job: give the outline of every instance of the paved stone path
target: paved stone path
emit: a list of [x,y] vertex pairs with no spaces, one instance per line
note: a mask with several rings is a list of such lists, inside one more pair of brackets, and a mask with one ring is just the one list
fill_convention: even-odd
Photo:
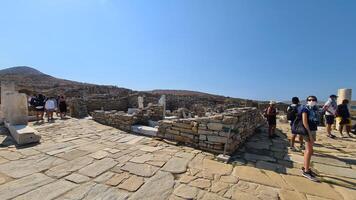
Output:
[[[356,196],[356,155],[356,139],[344,139],[332,140],[323,136],[318,137],[316,155],[313,160],[313,168],[321,175],[322,183],[313,183],[300,176],[300,168],[302,164],[302,153],[288,151],[288,139],[285,134],[290,132],[287,124],[278,125],[280,138],[269,140],[264,129],[248,140],[245,146],[235,153],[230,164],[221,163],[214,160],[214,155],[187,147],[178,146],[173,143],[126,133],[110,127],[102,125],[87,119],[69,119],[63,121],[59,120],[50,124],[31,124],[38,130],[42,137],[42,144],[23,147],[16,147],[4,128],[0,128],[0,200],[13,199],[61,199],[65,200],[78,199],[126,199],[135,200],[150,199],[154,200],[169,199],[173,200],[188,199],[210,200],[237,199],[259,200],[274,199],[291,200],[295,199],[306,200],[332,199],[337,200],[353,200]],[[322,129],[319,135],[324,134]]]

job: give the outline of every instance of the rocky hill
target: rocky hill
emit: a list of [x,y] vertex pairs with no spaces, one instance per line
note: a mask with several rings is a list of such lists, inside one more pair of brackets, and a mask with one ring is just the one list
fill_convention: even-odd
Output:
[[[184,90],[164,90],[142,91],[134,91],[129,89],[105,85],[98,85],[67,80],[50,76],[30,67],[23,66],[21,67],[16,67],[0,70],[0,81],[14,81],[18,90],[29,95],[41,93],[47,96],[62,95],[69,97],[78,97],[86,99],[93,99],[110,100],[128,98],[130,103],[129,106],[134,106],[138,96],[145,96],[145,102],[150,103],[157,102],[161,95],[167,95],[167,106],[173,110],[182,107],[190,108],[198,105],[212,107],[224,105],[231,106],[251,104],[252,101],[248,100],[227,97],[199,92]],[[93,101],[93,104],[98,104],[98,102],[102,102],[104,104],[109,104],[104,101]]]
[[43,73],[31,67],[22,66],[20,67],[14,67],[0,70],[0,81],[13,81],[16,83],[17,89],[21,91],[30,95],[34,94],[41,93],[49,95],[63,94],[70,97],[93,95],[107,94],[114,95],[127,95],[133,92],[128,89],[123,88],[119,88],[115,86],[104,86],[79,82],[56,78],[49,75]]

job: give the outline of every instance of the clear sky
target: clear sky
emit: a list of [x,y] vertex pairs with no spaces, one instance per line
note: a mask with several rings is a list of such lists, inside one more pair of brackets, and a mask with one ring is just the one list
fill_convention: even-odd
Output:
[[85,82],[116,85],[137,90],[166,89],[188,89],[236,97],[266,100],[287,100],[296,95],[304,98],[310,94],[315,94],[322,100],[339,88],[353,88],[356,97],[356,1],[352,0],[287,0],[160,0],[29,0],[0,0],[0,69],[16,66],[32,66],[43,72],[57,77]]

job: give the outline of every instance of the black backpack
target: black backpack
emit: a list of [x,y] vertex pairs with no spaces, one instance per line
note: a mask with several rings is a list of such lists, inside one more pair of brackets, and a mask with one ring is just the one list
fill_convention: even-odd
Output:
[[296,118],[298,114],[298,105],[294,106],[289,106],[287,110],[287,120],[292,121],[294,121]]

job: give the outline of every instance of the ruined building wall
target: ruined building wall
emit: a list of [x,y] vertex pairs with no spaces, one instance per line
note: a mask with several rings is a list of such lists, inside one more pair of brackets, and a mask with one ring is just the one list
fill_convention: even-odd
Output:
[[71,117],[79,118],[83,118],[88,116],[88,112],[86,104],[84,100],[82,99],[71,99],[67,101],[69,108],[69,112]]
[[132,114],[127,114],[121,111],[94,111],[92,114],[93,119],[98,122],[102,124],[114,127],[127,132],[131,131],[131,126],[138,123],[139,121],[138,117]]
[[96,110],[102,110],[100,109],[108,110],[127,111],[129,107],[128,104],[128,99],[126,98],[121,98],[119,99],[89,99],[85,100],[85,103],[87,107],[88,112],[90,112],[90,113]]
[[[254,133],[257,128],[263,125],[265,121],[259,110],[255,108],[235,108],[218,115],[207,117],[185,119],[167,120],[163,120],[159,122],[158,137],[180,142],[204,150],[216,153],[223,153],[225,144],[228,140],[227,151],[228,154],[233,153],[245,140]],[[230,128],[231,129],[230,136],[229,134]]]
[[130,132],[131,130],[131,126],[138,124],[144,125],[148,125],[149,124],[148,120],[154,120],[158,121],[163,119],[163,107],[158,105],[151,105],[151,106],[144,108],[133,114],[128,114],[122,111],[100,111],[102,110],[92,112],[93,121],[94,120],[102,124],[114,127],[124,131]]

